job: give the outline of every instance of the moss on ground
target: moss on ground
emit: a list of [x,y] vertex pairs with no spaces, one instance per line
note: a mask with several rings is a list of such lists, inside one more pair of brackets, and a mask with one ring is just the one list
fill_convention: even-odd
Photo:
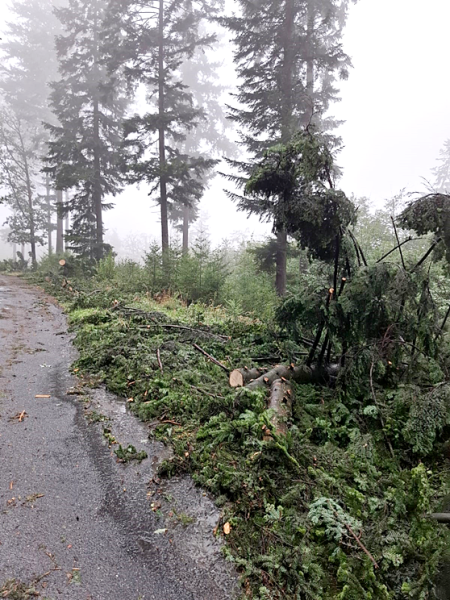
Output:
[[[340,600],[432,598],[434,578],[449,548],[448,532],[426,516],[441,504],[448,493],[447,465],[440,452],[450,424],[445,417],[433,431],[424,426],[418,433],[413,389],[378,390],[378,402],[385,407],[385,425],[383,429],[371,395],[310,385],[296,386],[294,411],[286,438],[263,435],[271,423],[265,392],[241,391],[238,395],[229,388],[226,373],[194,348],[194,342],[229,368],[264,364],[263,357],[279,357],[280,361],[296,360],[303,351],[266,323],[229,314],[223,307],[184,304],[168,296],[155,300],[146,294],[120,293],[105,285],[100,291],[74,294],[57,290],[64,301],[80,355],[75,367],[81,379],[94,376],[120,397],[133,398],[132,409],[142,420],[154,422],[153,435],[174,447],[174,457],[162,465],[161,475],[188,473],[214,496],[223,513],[216,533],[223,536],[223,524],[230,524],[225,553],[241,572],[244,596],[256,600],[307,599]],[[449,415],[450,395],[444,387],[439,400],[442,414]],[[428,444],[428,452],[413,449],[418,442]]]

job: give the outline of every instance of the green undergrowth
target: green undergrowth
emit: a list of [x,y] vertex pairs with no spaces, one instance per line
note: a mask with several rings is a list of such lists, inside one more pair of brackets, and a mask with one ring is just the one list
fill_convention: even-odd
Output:
[[436,574],[448,559],[448,529],[435,523],[428,515],[444,507],[449,492],[445,444],[450,428],[450,388],[430,382],[426,393],[413,385],[379,387],[376,382],[384,365],[378,364],[373,368],[377,398],[363,386],[360,393],[312,385],[296,386],[293,414],[287,437],[266,434],[271,427],[266,391],[230,390],[225,370],[208,360],[193,344],[197,345],[228,368],[263,365],[301,360],[301,348],[283,337],[274,327],[255,318],[241,317],[221,307],[193,304],[188,307],[173,297],[119,292],[114,287],[91,282],[83,293],[47,286],[59,296],[67,311],[79,355],[75,368],[82,379],[94,376],[116,394],[128,398],[131,409],[142,419],[152,423],[152,435],[174,447],[174,457],[162,465],[161,476],[188,473],[213,495],[223,514],[216,535],[222,535],[224,523],[231,525],[224,551],[242,575],[243,596],[257,600],[307,599],[342,600],[433,599]]

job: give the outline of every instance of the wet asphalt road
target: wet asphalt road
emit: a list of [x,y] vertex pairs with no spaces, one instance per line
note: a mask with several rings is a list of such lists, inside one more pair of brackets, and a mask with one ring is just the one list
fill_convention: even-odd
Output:
[[[140,467],[117,465],[99,430],[87,424],[79,398],[66,395],[67,390],[76,384],[69,373],[69,367],[75,356],[63,313],[46,295],[15,278],[0,275],[0,588],[9,578],[35,584],[43,598],[81,600],[219,600],[237,597],[233,577],[209,539],[203,556],[198,542],[194,553],[183,539],[189,537],[189,531],[175,535],[154,535],[160,523],[146,503],[147,479],[158,461],[157,448],[149,449],[149,457]],[[188,504],[195,500],[204,509],[202,494],[182,481],[175,492]],[[197,526],[192,535],[210,535]],[[35,398],[49,394],[51,398]],[[23,420],[18,419],[25,410]]]

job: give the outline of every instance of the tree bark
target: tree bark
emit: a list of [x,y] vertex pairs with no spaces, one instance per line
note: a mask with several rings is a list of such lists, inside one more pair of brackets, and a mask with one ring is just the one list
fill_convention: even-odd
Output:
[[93,193],[93,205],[96,221],[96,243],[94,251],[94,258],[99,261],[103,255],[103,226],[102,203],[101,172],[101,165],[100,154],[101,150],[100,135],[100,116],[99,99],[98,95],[99,77],[98,50],[98,12],[96,3],[96,12],[94,24],[94,69],[95,75],[94,82],[95,86],[94,90],[93,111],[94,170]]
[[49,256],[51,255],[53,250],[52,245],[52,224],[51,220],[52,214],[51,200],[50,187],[50,178],[48,173],[46,173],[46,182],[45,180],[46,188],[46,194],[47,216],[47,228],[48,248],[48,252]]
[[314,4],[312,0],[309,0],[308,4],[307,19],[307,49],[306,72],[306,104],[304,115],[304,125],[307,126],[312,120],[314,112],[314,76],[315,78],[313,43],[314,26],[315,18]]
[[34,269],[37,265],[36,244],[35,218],[33,200],[33,189],[30,172],[28,159],[24,141],[21,131],[19,121],[17,131],[19,138],[22,155],[27,193],[27,198],[29,218],[30,241],[32,265]]
[[57,212],[57,220],[56,243],[56,254],[60,255],[64,252],[63,229],[63,219],[60,214],[61,206],[63,202],[63,194],[62,190],[56,190]]
[[266,372],[268,369],[256,368],[249,369],[245,367],[241,369],[235,369],[230,373],[229,382],[230,386],[234,388],[237,387],[242,387],[253,380],[258,378]]
[[279,379],[277,379],[272,384],[269,404],[268,408],[275,411],[271,421],[275,433],[280,436],[285,436],[288,430],[287,421],[290,417],[292,413],[293,392],[290,384]]
[[[295,66],[295,57],[293,49],[294,22],[295,12],[294,0],[285,0],[285,14],[283,32],[284,47],[283,48],[283,62],[281,82],[282,101],[281,112],[281,141],[285,144],[290,140],[294,132],[293,121],[293,98],[292,100],[293,88],[292,83]],[[284,296],[286,292],[286,280],[287,276],[286,272],[287,262],[287,239],[286,224],[281,221],[277,227],[276,277],[275,285],[277,293],[280,297]]]
[[287,143],[291,138],[294,132],[292,129],[293,97],[293,86],[292,84],[295,67],[295,57],[293,43],[294,28],[295,8],[295,4],[294,0],[285,0],[285,8],[283,32],[283,64],[281,78],[282,105],[281,108],[282,112],[281,117],[281,138],[282,143]]
[[[314,365],[310,367],[303,365],[296,366],[292,365],[287,366],[283,365],[277,365],[277,366],[245,385],[246,388],[251,390],[263,388],[272,385],[278,379],[289,381],[293,381],[300,384],[322,383],[338,375],[339,365],[329,365],[326,367],[322,367]],[[234,370],[230,375],[230,386],[232,379],[235,383],[238,379]]]
[[165,126],[164,121],[165,112],[164,89],[164,79],[165,75],[164,70],[164,0],[159,0],[159,41],[158,64],[159,96],[159,151],[160,173],[160,197],[161,219],[161,235],[163,259],[169,248],[167,187],[166,170]]
[[276,278],[275,285],[278,296],[283,297],[286,292],[287,270],[287,233],[285,228],[284,226],[278,231],[277,236],[276,265]]
[[187,255],[189,250],[189,219],[190,213],[189,206],[184,205],[183,210],[183,231],[182,250],[184,255]]
[[[68,211],[66,214],[64,226],[65,235],[66,235],[70,227],[70,214]],[[70,196],[68,191],[67,190],[65,195],[66,205],[68,205],[70,200]],[[65,240],[64,246],[66,247],[67,245]]]

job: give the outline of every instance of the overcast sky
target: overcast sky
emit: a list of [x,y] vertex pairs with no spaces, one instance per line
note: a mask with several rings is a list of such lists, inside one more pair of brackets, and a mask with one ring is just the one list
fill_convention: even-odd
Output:
[[[450,137],[450,98],[448,29],[450,21],[450,2],[444,0],[378,0],[359,0],[357,5],[351,7],[344,40],[345,51],[352,57],[354,67],[347,82],[342,82],[342,101],[331,109],[330,113],[347,122],[339,130],[344,146],[338,161],[345,171],[340,185],[346,193],[369,197],[375,206],[381,206],[385,200],[404,188],[413,192],[422,188],[421,177],[429,178],[444,141]],[[225,198],[222,190],[224,183],[218,176],[202,202],[202,212],[212,237],[216,241],[239,232],[258,237],[271,229],[236,211],[233,204]],[[146,233],[159,238],[158,209],[152,206],[144,189],[128,191],[117,198],[116,208],[106,215],[106,226],[111,230],[116,229],[121,235],[132,231]],[[4,21],[6,11],[1,0],[0,20]]]

